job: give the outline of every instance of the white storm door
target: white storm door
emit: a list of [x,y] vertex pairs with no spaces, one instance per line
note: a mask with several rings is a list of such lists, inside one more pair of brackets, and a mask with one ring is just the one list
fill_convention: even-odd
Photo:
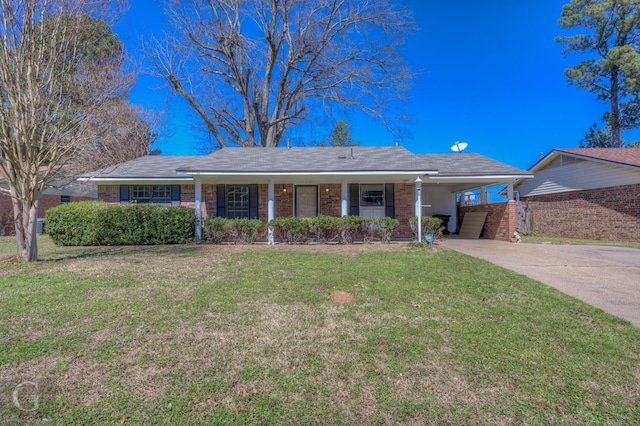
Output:
[[295,217],[316,217],[318,209],[318,186],[295,186]]

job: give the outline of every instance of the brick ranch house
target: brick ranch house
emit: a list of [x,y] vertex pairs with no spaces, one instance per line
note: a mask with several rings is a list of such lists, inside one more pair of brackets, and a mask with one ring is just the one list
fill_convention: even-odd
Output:
[[516,192],[526,209],[530,211],[531,221],[529,228],[536,234],[562,237],[617,241],[640,241],[640,148],[577,148],[573,149],[554,149],[536,163],[528,170],[535,173],[535,178],[516,182],[515,187]]
[[[457,230],[457,194],[473,189],[505,184],[511,189],[515,180],[531,178],[532,174],[477,154],[414,154],[402,147],[386,147],[246,148],[226,148],[206,156],[145,156],[81,177],[98,185],[98,199],[111,203],[155,203],[195,207],[198,217],[259,218],[264,224],[276,217],[300,217],[357,215],[376,218],[384,216],[399,218],[400,225],[394,235],[395,239],[411,239],[410,219],[422,204],[422,215],[442,214],[451,216],[448,226],[450,232]],[[485,234],[505,241],[515,229],[515,203],[502,203],[502,208],[483,206],[492,213],[486,223],[496,228]],[[416,203],[417,186],[422,188],[422,203]]]
[[[93,200],[97,199],[97,187],[95,183],[91,182],[73,182],[62,185],[58,185],[54,182],[52,187],[46,189],[42,195],[39,202],[37,217],[43,219],[47,210],[60,204],[79,201]],[[13,208],[10,195],[5,192],[0,192],[0,236],[7,235],[11,235],[15,234]],[[8,185],[0,175],[0,186],[8,190]]]

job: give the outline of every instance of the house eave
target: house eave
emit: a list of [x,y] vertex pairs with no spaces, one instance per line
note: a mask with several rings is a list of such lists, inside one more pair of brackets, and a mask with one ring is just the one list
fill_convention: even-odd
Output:
[[201,171],[179,170],[175,172],[179,175],[194,176],[218,176],[223,177],[228,176],[232,177],[243,176],[272,177],[283,176],[295,177],[296,176],[334,176],[338,175],[343,176],[367,176],[374,175],[378,176],[393,175],[399,175],[424,176],[437,175],[438,171],[434,170],[424,171],[425,170],[410,171],[304,171],[288,172],[284,171],[272,172],[256,171],[252,172],[238,171]]

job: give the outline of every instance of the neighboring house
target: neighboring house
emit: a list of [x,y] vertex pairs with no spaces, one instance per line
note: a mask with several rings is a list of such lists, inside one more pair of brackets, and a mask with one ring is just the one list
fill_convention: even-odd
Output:
[[[207,156],[146,156],[82,177],[98,184],[98,198],[110,203],[155,203],[195,207],[199,217],[257,218],[265,223],[276,217],[299,217],[356,215],[376,218],[386,216],[398,218],[401,224],[393,237],[404,239],[412,238],[408,220],[416,214],[417,177],[421,180],[422,193],[423,215],[450,215],[449,230],[453,233],[457,227],[457,193],[483,187],[506,184],[511,187],[516,180],[533,177],[530,173],[476,154],[445,154],[423,155],[414,154],[401,147],[321,147],[313,148],[225,148]],[[508,239],[509,226],[515,227],[515,218],[512,224],[504,222],[505,229],[497,238]]]
[[640,148],[575,148],[573,149],[555,149],[541,159],[528,170],[535,173],[534,179],[516,182],[515,189],[520,199],[532,215],[532,231],[540,235],[618,241],[640,241]]
[[[44,218],[46,210],[50,208],[64,203],[97,199],[97,187],[95,183],[91,182],[79,182],[76,181],[62,185],[60,182],[59,188],[55,181],[51,187],[46,189],[40,199],[37,217],[41,219]],[[15,233],[13,214],[13,208],[10,195],[4,192],[0,192],[0,235],[11,235]],[[0,175],[0,187],[7,188],[9,187]]]

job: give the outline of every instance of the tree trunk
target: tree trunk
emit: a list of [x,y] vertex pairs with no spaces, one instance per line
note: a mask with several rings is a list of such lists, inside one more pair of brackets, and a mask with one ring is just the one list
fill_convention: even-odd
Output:
[[611,107],[609,124],[611,135],[611,147],[618,148],[622,146],[621,131],[620,104],[619,95],[620,88],[618,78],[618,71],[616,67],[613,67],[611,73],[611,80],[610,107]]
[[18,254],[24,260],[29,262],[37,260],[37,211],[39,200],[32,202],[28,200],[18,200],[12,193],[15,229],[18,246]]

